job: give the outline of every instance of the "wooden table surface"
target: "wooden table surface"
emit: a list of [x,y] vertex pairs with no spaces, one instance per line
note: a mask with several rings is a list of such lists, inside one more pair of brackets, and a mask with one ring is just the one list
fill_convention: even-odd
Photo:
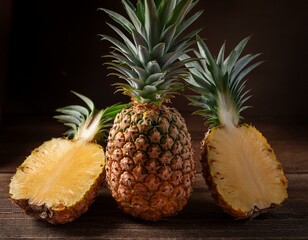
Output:
[[261,215],[251,221],[243,220],[235,220],[221,210],[213,201],[205,183],[200,173],[199,154],[199,143],[206,129],[203,127],[202,118],[185,115],[191,133],[195,150],[195,160],[197,164],[197,179],[194,187],[194,191],[186,207],[179,215],[161,220],[157,222],[146,222],[126,215],[119,210],[108,189],[103,188],[89,210],[74,222],[63,225],[52,225],[46,222],[35,220],[23,214],[20,208],[11,203],[8,193],[8,186],[17,166],[21,164],[25,158],[33,149],[52,137],[59,137],[65,129],[51,118],[41,117],[26,117],[4,118],[0,124],[0,235],[0,239],[17,239],[21,238],[36,239],[181,239],[308,239],[308,121],[296,121],[280,119],[262,120],[253,120],[254,124],[267,138],[283,165],[289,182],[289,198],[282,206],[267,213]]

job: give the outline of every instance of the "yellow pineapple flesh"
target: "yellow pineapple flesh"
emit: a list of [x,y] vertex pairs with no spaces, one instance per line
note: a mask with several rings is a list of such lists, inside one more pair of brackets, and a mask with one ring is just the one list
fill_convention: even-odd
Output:
[[207,133],[205,138],[202,143],[202,159],[203,173],[206,180],[215,200],[223,207],[226,212],[238,218],[244,218],[253,216],[261,210],[264,211],[282,203],[286,199],[288,195],[286,190],[287,186],[287,180],[284,175],[281,164],[277,159],[273,150],[262,135],[256,128],[249,125],[244,124],[234,128],[218,127],[212,129]]
[[87,210],[89,205],[93,202],[94,198],[100,187],[105,174],[104,170],[105,162],[105,156],[103,148],[100,145],[92,143],[86,143],[82,141],[72,141],[62,138],[55,138],[46,142],[32,152],[32,153],[22,164],[17,170],[10,183],[10,194],[13,201],[18,205],[25,209],[28,214],[37,218],[41,218],[53,223],[64,223],[69,222],[78,217]]
[[9,193],[12,201],[22,208],[27,214],[38,219],[42,219],[54,224],[63,224],[74,220],[86,211],[98,193],[105,178],[105,153],[103,147],[95,142],[104,137],[107,129],[117,113],[123,109],[127,105],[114,105],[99,111],[95,109],[92,101],[88,98],[80,94],[73,92],[87,104],[88,108],[77,105],[72,105],[62,108],[56,110],[64,115],[55,116],[58,120],[71,128],[67,133],[68,138],[54,138],[45,142],[40,146],[34,150],[18,168],[11,180],[9,188]]
[[[245,85],[244,78],[262,62],[251,63],[260,54],[249,54],[240,56],[249,38],[243,39],[225,58],[225,43],[221,48],[215,60],[203,40],[198,38],[198,51],[194,52],[201,61],[188,64],[190,68],[190,74],[186,79],[192,90],[199,95],[188,96],[191,104],[201,108],[194,113],[204,116],[209,129],[202,143],[202,158],[203,174],[215,201],[228,213],[237,218],[252,218],[274,207],[282,204],[288,197],[287,190],[288,183],[283,171],[281,163],[277,159],[273,150],[268,143],[266,139],[255,127],[239,122],[243,119],[240,113],[248,107],[243,104],[251,97],[246,94],[250,91],[244,91]],[[184,55],[182,59],[188,59],[189,55]]]

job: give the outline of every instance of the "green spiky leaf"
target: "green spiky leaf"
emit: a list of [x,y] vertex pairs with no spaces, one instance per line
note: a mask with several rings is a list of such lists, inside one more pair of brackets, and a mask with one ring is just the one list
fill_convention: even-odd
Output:
[[[188,31],[184,33],[201,14],[202,11],[188,15],[198,1],[196,0],[138,0],[134,6],[130,0],[122,0],[127,17],[110,10],[103,9],[120,27],[108,24],[115,32],[118,36],[118,38],[102,35],[102,39],[110,42],[113,46],[114,51],[108,55],[112,60],[107,63],[114,72],[122,79],[126,80],[125,84],[119,83],[115,84],[118,91],[131,97],[132,101],[138,103],[150,103],[158,105],[168,101],[174,95],[184,87],[181,81],[182,75],[189,73],[185,64],[179,64],[179,56],[187,52],[196,41],[195,36],[199,30]],[[124,28],[125,32],[120,29]]]
[[104,8],[100,8],[97,10],[102,10],[108,14],[113,20],[119,24],[125,29],[129,32],[133,31],[135,29],[134,27],[126,18],[119,14],[113,11],[112,11]]
[[81,99],[86,104],[87,108],[82,106],[76,105],[71,105],[55,110],[63,115],[55,115],[54,118],[61,122],[66,126],[70,128],[64,135],[71,139],[77,140],[81,140],[89,142],[94,141],[100,141],[104,142],[106,137],[106,133],[109,129],[111,121],[115,118],[116,114],[124,108],[128,107],[128,104],[117,104],[113,105],[101,110],[96,109],[92,100],[85,96],[73,91],[71,92]]
[[[240,58],[240,56],[246,45],[250,37],[244,39],[233,49],[229,55],[225,59],[225,44],[222,45],[216,59],[215,59],[202,39],[198,36],[198,51],[195,51],[195,55],[199,58],[199,61],[191,62],[186,64],[190,71],[189,76],[185,79],[189,85],[192,91],[196,92],[199,95],[187,96],[192,105],[202,109],[193,113],[202,115],[211,128],[219,125],[236,126],[243,117],[239,114],[250,106],[245,106],[246,101],[250,98],[249,91],[244,91],[245,87],[245,79],[250,72],[262,63],[262,62],[251,63],[261,54],[248,54]],[[185,60],[189,59],[189,55],[183,55],[180,59]]]

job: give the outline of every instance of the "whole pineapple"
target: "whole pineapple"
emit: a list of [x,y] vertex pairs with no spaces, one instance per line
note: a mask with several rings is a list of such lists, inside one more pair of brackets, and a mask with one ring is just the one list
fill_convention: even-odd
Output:
[[123,42],[117,40],[113,37],[102,35],[103,39],[110,41],[114,46],[110,56],[113,60],[108,63],[117,76],[124,79],[127,83],[116,83],[118,90],[131,97],[133,107],[124,110],[116,116],[113,126],[110,131],[106,152],[106,177],[112,194],[124,212],[146,220],[157,220],[161,218],[174,215],[183,209],[192,191],[192,183],[194,179],[194,169],[193,152],[190,135],[183,118],[177,110],[165,105],[183,86],[179,81],[180,75],[188,72],[184,62],[179,62],[178,57],[185,53],[195,41],[196,30],[185,34],[182,33],[200,16],[201,10],[187,18],[188,14],[198,1],[190,0],[162,0],[158,1],[150,0],[138,0],[136,7],[127,0],[121,1],[130,19],[110,10],[102,9],[125,30],[125,34],[116,26],[108,24],[122,38]]
[[27,214],[39,219],[43,219],[54,224],[62,224],[73,221],[88,209],[101,187],[101,185],[105,178],[105,157],[104,150],[101,146],[95,142],[107,133],[112,121],[117,113],[127,105],[114,105],[103,110],[99,111],[95,110],[93,102],[88,98],[80,94],[74,93],[86,103],[89,109],[78,105],[72,105],[56,110],[64,115],[54,116],[59,120],[72,129],[67,132],[68,138],[54,138],[45,142],[40,146],[34,150],[18,168],[15,174],[11,179],[9,193],[12,201],[22,208]]
[[[284,174],[281,163],[277,159],[266,139],[255,127],[244,123],[240,124],[241,117],[240,113],[248,107],[243,105],[250,96],[246,96],[249,91],[244,91],[245,84],[244,77],[262,62],[251,63],[260,54],[249,54],[239,58],[249,38],[242,40],[232,51],[228,57],[224,59],[225,45],[222,46],[216,60],[213,57],[204,42],[199,37],[198,42],[199,51],[195,51],[196,55],[201,61],[189,63],[190,74],[187,80],[190,86],[198,95],[188,96],[192,105],[202,108],[194,113],[204,116],[209,129],[202,142],[202,164],[204,177],[215,201],[228,213],[237,218],[253,217],[271,208],[281,204],[287,197],[287,180]],[[187,55],[180,59],[189,59]]]

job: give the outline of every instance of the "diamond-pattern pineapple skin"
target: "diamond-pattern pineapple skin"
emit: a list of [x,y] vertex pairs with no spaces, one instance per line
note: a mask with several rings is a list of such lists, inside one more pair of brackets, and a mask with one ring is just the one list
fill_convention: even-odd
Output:
[[136,104],[118,114],[110,131],[106,152],[106,177],[108,184],[113,196],[116,200],[121,208],[127,213],[146,220],[157,220],[161,218],[174,215],[181,211],[186,204],[189,197],[191,195],[195,169],[194,168],[193,153],[190,135],[188,132],[184,119],[176,109],[165,106],[143,105]]
[[[271,147],[264,136],[253,126],[246,124],[241,124],[235,128],[239,129],[240,137],[245,144],[242,145],[242,148],[247,148],[254,149],[254,155],[250,154],[250,156],[255,162],[250,161],[250,169],[241,165],[237,165],[238,172],[234,171],[234,167],[240,162],[231,157],[234,154],[229,152],[229,159],[222,158],[222,152],[225,151],[224,146],[220,145],[222,140],[227,144],[234,148],[232,144],[230,145],[230,140],[223,131],[227,132],[223,126],[215,127],[211,129],[206,133],[201,145],[201,156],[202,173],[214,200],[218,205],[222,207],[225,212],[236,218],[252,218],[258,215],[282,204],[288,197],[287,191],[288,181],[285,176],[282,166]],[[260,185],[260,189],[265,194],[261,196],[257,188],[252,188],[243,190],[243,187],[249,180],[247,176]],[[218,171],[217,164],[223,165],[225,171]],[[238,141],[236,134],[232,134],[232,142]],[[237,147],[235,152],[240,150],[241,153],[235,156],[241,156],[243,153],[242,149]],[[244,203],[251,205],[247,209]],[[230,201],[231,194],[234,198]],[[221,136],[219,141],[217,135]],[[253,156],[264,156],[256,158]],[[246,156],[247,163],[249,157]],[[235,193],[236,192],[241,192],[241,194]],[[229,188],[226,185],[233,187]]]

